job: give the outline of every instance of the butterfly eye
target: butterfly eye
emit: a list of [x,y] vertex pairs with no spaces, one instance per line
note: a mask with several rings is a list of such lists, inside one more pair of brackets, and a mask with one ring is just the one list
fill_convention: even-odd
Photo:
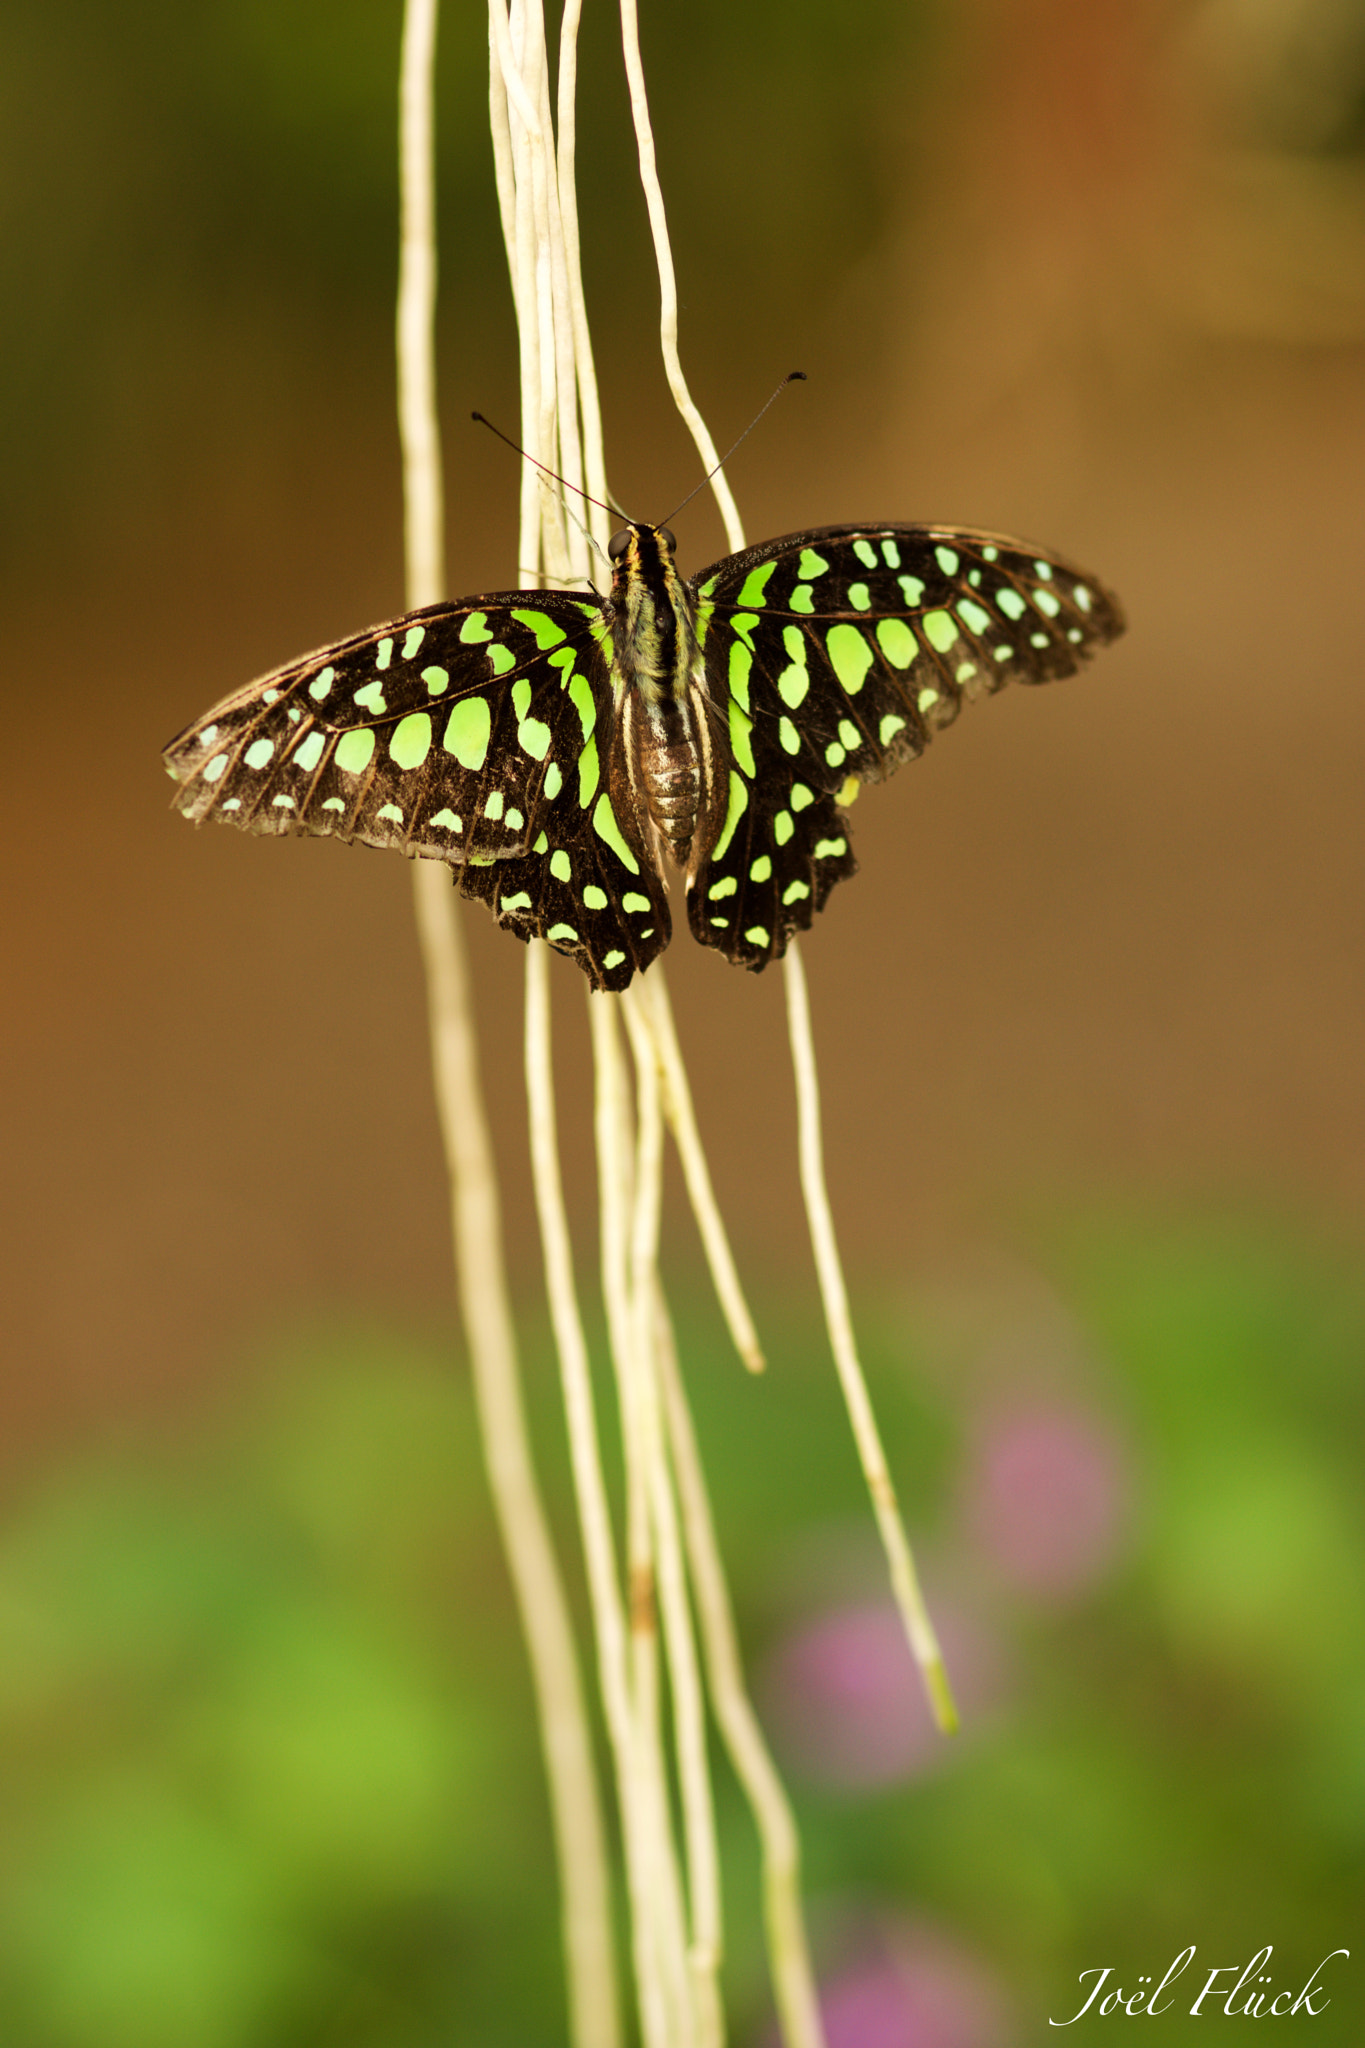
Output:
[[660,538],[670,550],[676,551],[676,538],[671,530],[665,527],[658,529]]
[[631,530],[627,527],[614,535],[608,544],[608,554],[610,559],[614,561],[619,560],[626,552],[631,540]]

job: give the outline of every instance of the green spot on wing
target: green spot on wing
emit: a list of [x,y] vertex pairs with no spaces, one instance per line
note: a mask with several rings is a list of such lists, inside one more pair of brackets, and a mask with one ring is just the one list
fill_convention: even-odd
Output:
[[486,614],[481,611],[473,611],[462,621],[459,637],[461,642],[467,644],[481,644],[489,641],[494,637],[488,628]]
[[740,641],[731,644],[729,667],[729,685],[732,696],[747,715],[749,709],[749,677],[753,659],[751,650]]
[[862,631],[851,624],[839,623],[829,629],[826,639],[830,659],[842,685],[849,694],[856,694],[861,688],[874,658],[872,649]]
[[797,574],[800,579],[807,580],[816,578],[828,571],[829,565],[827,559],[811,548],[804,548],[797,565]]
[[927,637],[934,648],[940,652],[947,652],[959,638],[959,629],[951,614],[944,610],[934,610],[925,614],[922,622]]
[[403,718],[396,727],[389,742],[389,754],[396,766],[405,771],[420,767],[427,757],[432,743],[432,725],[431,714],[427,712],[415,712]]
[[736,762],[746,775],[752,778],[756,772],[750,736],[753,721],[739,703],[732,698],[730,706],[729,725],[731,749]]
[[465,768],[476,772],[482,768],[486,760],[491,730],[491,713],[488,700],[476,695],[461,700],[452,706],[442,743],[444,750],[455,758]]
[[370,727],[345,732],[338,743],[334,757],[338,767],[348,773],[361,773],[369,764],[375,751],[375,735]]
[[904,669],[910,666],[918,652],[918,644],[913,633],[903,619],[891,616],[879,618],[875,629],[877,641],[889,661],[897,668]]
[[555,620],[543,611],[528,609],[514,609],[511,616],[530,630],[541,648],[556,647],[565,637],[564,630]]
[[711,855],[713,862],[722,859],[727,851],[735,831],[748,802],[748,791],[743,778],[735,771],[731,769],[727,816]]
[[555,878],[566,883],[570,881],[572,872],[569,855],[561,849],[557,849],[551,856],[549,864],[551,873]]
[[593,910],[601,910],[607,908],[609,900],[607,894],[597,884],[589,884],[582,890],[582,899],[585,906]]
[[579,788],[579,806],[585,810],[598,786],[600,773],[597,744],[594,736],[583,749],[578,760]]
[[569,695],[578,712],[585,740],[591,735],[595,721],[596,708],[591,689],[585,677],[575,673],[569,680]]
[[634,854],[622,835],[607,793],[603,791],[593,811],[593,826],[598,835],[611,849],[626,868],[633,874],[640,874],[639,864]]
[[778,566],[774,559],[757,565],[747,576],[736,601],[740,607],[754,607],[763,605],[766,586]]

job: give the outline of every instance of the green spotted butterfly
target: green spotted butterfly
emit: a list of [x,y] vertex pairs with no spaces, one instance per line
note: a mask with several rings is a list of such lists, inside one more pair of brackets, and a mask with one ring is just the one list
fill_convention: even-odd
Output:
[[918,526],[842,526],[783,536],[724,559],[688,582],[677,573],[670,530],[632,522],[611,541],[612,592],[504,592],[429,606],[298,660],[225,699],[165,749],[177,807],[196,822],[211,816],[259,833],[331,834],[449,863],[461,893],[485,901],[502,927],[568,953],[598,989],[621,990],[665,948],[671,935],[664,857],[677,864],[695,939],[755,971],[782,954],[792,932],[807,928],[837,882],[855,872],[846,810],[858,788],[917,755],[967,698],[1063,676],[1124,629],[1119,604],[1090,576],[1019,541],[966,530]]

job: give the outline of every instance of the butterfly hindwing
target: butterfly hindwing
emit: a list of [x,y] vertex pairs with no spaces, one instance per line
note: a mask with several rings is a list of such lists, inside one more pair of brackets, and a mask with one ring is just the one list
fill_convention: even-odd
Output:
[[641,835],[622,756],[620,720],[613,718],[610,691],[598,706],[595,726],[585,731],[574,773],[537,812],[538,832],[523,856],[505,860],[469,860],[458,873],[460,891],[487,903],[500,925],[524,940],[539,936],[578,961],[598,989],[620,991],[666,947],[672,931],[664,883]]
[[865,526],[827,529],[782,537],[713,565],[694,582],[712,702],[729,722],[732,759],[730,804],[725,827],[690,883],[689,916],[695,937],[754,969],[783,952],[790,932],[807,927],[836,881],[854,872],[845,815],[835,799],[920,753],[935,730],[953,721],[964,699],[994,692],[1011,680],[1034,684],[1072,673],[1093,650],[1122,631],[1122,614],[1109,593],[1058,558],[991,534],[937,527]]

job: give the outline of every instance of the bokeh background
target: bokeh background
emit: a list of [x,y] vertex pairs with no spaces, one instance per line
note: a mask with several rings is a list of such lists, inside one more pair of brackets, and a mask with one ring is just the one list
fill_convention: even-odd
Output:
[[[809,373],[737,456],[732,477],[753,536],[860,517],[951,519],[1031,535],[1073,554],[1125,597],[1131,634],[1081,679],[981,707],[855,814],[861,876],[837,894],[806,948],[823,1068],[831,1188],[889,1444],[968,1717],[950,1749],[929,1735],[895,1630],[823,1352],[798,1200],[779,977],[744,977],[680,939],[666,963],[717,1181],[774,1363],[765,1383],[744,1382],[716,1327],[683,1205],[671,1208],[669,1269],[756,1683],[801,1809],[831,2048],[1008,2048],[1046,2038],[1106,1965],[1129,1992],[1197,1944],[1181,1988],[1272,1943],[1268,1991],[1295,1990],[1333,1949],[1316,2041],[1357,2041],[1365,2024],[1365,1650],[1361,699],[1365,308],[1365,7],[1355,0],[701,0],[643,18],[692,385],[723,445],[790,367]],[[363,850],[190,831],[167,809],[159,746],[244,677],[401,608],[400,507],[392,396],[397,0],[10,1],[0,24],[5,841],[4,1526],[0,1538],[0,2041],[13,2048],[419,2048],[564,2039],[547,1826],[524,1670],[480,1475],[457,1324],[406,873]],[[451,3],[441,28],[442,379],[454,592],[515,581],[516,462],[467,413],[516,426],[514,334],[492,193],[482,9]],[[587,8],[579,127],[584,253],[616,493],[639,516],[664,517],[697,478],[656,362],[656,296],[611,8]],[[521,951],[475,910],[467,917],[533,1406],[550,1488],[566,1502],[518,1098]],[[557,967],[565,1145],[586,1273],[594,1260],[583,984]],[[769,2040],[748,1825],[725,1781],[736,2039]],[[677,522],[687,567],[724,551],[701,497]]]

